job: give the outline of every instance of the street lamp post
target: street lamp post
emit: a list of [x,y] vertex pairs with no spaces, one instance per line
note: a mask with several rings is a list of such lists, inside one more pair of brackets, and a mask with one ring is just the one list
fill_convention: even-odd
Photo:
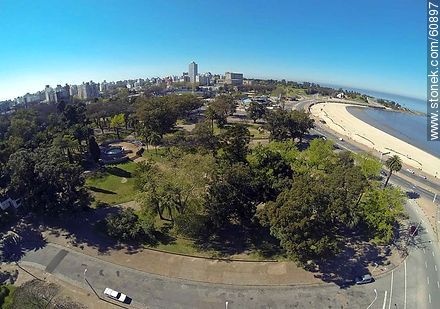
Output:
[[225,304],[225,309],[228,309],[228,301],[226,301]]

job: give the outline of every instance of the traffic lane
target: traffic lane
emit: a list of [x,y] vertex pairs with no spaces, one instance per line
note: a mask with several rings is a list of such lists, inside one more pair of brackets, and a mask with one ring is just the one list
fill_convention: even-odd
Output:
[[440,266],[440,253],[438,244],[435,240],[435,235],[426,217],[418,207],[414,201],[410,200],[409,203],[410,205],[406,208],[411,220],[413,224],[419,225],[418,235],[413,238],[413,246],[410,247],[411,251],[408,259],[418,259],[414,264],[418,266],[411,274],[410,276],[423,274],[424,278],[420,278],[418,282],[425,287],[425,294],[422,290],[417,294],[419,302],[422,299],[427,300],[429,308],[440,308],[440,278],[439,274]]

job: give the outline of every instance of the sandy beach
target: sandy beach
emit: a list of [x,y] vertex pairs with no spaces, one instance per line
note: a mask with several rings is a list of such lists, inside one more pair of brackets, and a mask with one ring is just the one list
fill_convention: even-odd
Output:
[[380,130],[365,122],[355,117],[348,112],[346,108],[353,105],[333,103],[320,103],[312,106],[310,110],[313,115],[325,121],[327,126],[338,133],[343,137],[351,139],[368,147],[380,152],[385,153],[389,152],[388,156],[396,154],[400,156],[403,163],[411,166],[415,169],[421,170],[426,173],[438,177],[440,174],[440,159],[416,147],[393,136]]

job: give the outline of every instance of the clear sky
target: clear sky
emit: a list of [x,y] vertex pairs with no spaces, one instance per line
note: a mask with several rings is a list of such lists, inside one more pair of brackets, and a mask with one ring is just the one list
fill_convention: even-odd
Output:
[[0,0],[0,100],[43,89],[46,84],[78,83],[92,79],[96,81],[171,75],[176,75],[188,70],[188,63],[194,60],[199,64],[199,71],[221,73],[228,71],[244,72],[245,77],[272,78],[319,82],[375,90],[421,98],[425,98],[426,44],[425,27],[426,1],[402,0],[371,0],[365,1],[349,0],[266,0],[234,0],[228,1],[188,0],[75,0],[70,1]]

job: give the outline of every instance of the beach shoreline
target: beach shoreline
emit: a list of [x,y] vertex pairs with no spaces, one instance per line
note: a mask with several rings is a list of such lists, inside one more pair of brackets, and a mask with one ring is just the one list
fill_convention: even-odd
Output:
[[[351,114],[346,107],[354,106],[359,107],[359,105],[345,104],[330,102],[315,104],[309,108],[313,116],[325,121],[325,125],[342,136],[348,138],[369,148],[389,156],[397,154],[401,158],[403,163],[435,177],[440,176],[440,159],[431,154],[412,145],[367,123]],[[360,107],[364,109],[369,107]]]

